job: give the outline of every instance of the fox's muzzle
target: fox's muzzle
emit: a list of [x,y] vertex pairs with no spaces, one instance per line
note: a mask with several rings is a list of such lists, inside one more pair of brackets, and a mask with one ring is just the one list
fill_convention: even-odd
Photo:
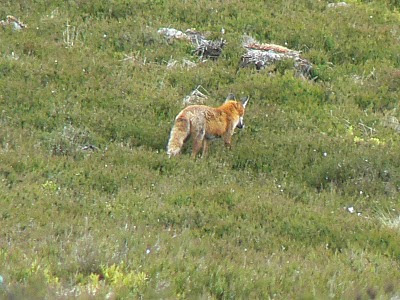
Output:
[[244,128],[244,126],[243,117],[241,117],[240,116],[239,121],[236,127],[240,129]]

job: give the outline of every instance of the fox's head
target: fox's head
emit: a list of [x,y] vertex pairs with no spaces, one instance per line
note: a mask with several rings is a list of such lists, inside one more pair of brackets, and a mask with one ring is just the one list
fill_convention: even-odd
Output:
[[244,128],[244,124],[243,119],[245,111],[246,106],[249,100],[249,96],[242,98],[240,102],[238,102],[238,106],[239,106],[238,110],[239,114],[239,121],[236,127],[240,129]]
[[246,106],[249,100],[249,96],[243,98],[242,97],[240,101],[235,101],[235,97],[233,94],[229,94],[227,98],[226,99],[225,103],[230,102],[231,102],[235,109],[239,117],[236,127],[240,129],[244,128],[244,123],[243,119],[245,111]]

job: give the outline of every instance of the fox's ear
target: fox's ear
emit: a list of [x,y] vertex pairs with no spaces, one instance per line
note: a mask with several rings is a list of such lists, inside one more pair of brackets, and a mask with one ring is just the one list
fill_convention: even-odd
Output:
[[234,94],[233,93],[229,93],[225,101],[226,102],[231,100],[235,100],[236,98]]
[[246,106],[249,100],[249,96],[242,98],[241,99],[241,100],[243,107],[247,107]]

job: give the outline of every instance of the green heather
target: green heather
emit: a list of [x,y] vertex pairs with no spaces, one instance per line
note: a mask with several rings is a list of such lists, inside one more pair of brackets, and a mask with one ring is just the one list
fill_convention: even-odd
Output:
[[[29,27],[18,31],[9,26],[0,27],[0,276],[0,299],[396,299],[400,298],[400,125],[400,0],[348,1],[348,7],[327,8],[328,1],[294,0],[255,1],[101,0],[1,0],[0,21],[13,14]],[[181,156],[167,159],[166,146],[175,115],[183,108],[182,99],[199,85],[208,91],[207,105],[218,106],[230,92],[251,97],[245,118],[246,128],[233,136],[232,150],[225,149],[222,141],[212,142],[208,158],[191,160],[189,143]],[[313,63],[313,81],[297,77],[291,63],[279,63],[272,75],[269,70],[241,69],[242,37],[246,34],[263,43],[273,43],[301,51],[303,57]],[[194,28],[218,40],[224,27],[227,44],[219,60],[202,62],[193,53],[194,48],[186,41],[168,40],[156,32],[161,26],[184,30]],[[198,64],[192,68],[180,66],[184,58]],[[179,61],[174,68],[166,68],[171,59]]]

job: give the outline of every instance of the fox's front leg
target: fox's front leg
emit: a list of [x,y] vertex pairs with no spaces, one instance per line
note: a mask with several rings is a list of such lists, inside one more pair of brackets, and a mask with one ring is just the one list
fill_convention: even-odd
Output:
[[226,147],[226,148],[231,149],[231,140],[232,136],[229,132],[227,135],[226,133],[223,137],[224,143]]

